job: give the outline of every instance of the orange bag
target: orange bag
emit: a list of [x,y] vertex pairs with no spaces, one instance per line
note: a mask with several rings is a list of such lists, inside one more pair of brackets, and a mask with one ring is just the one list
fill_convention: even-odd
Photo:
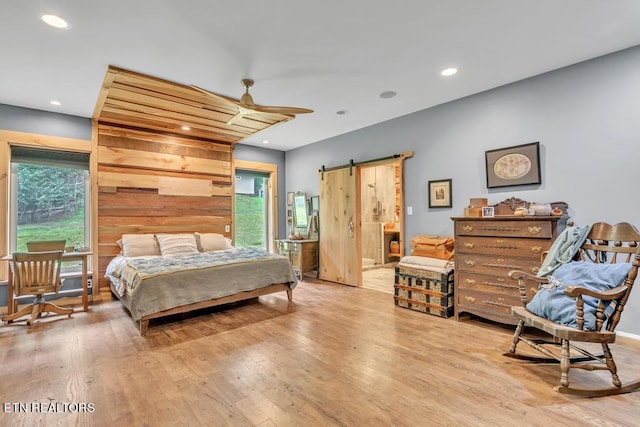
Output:
[[454,239],[451,237],[443,237],[424,235],[417,235],[411,239],[411,255],[416,256],[420,256],[452,261],[454,257]]

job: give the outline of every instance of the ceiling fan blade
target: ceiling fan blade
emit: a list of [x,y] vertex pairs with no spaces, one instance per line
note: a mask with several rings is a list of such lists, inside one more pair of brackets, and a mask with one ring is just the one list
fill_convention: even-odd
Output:
[[237,107],[238,109],[238,113],[236,114],[228,120],[227,125],[229,125],[233,124],[245,116],[255,114],[259,114],[259,112],[238,105]]
[[247,114],[241,113],[243,112],[238,112],[238,113],[229,119],[226,124],[228,125],[232,125],[233,124],[244,117]]
[[276,106],[260,106],[256,105],[251,107],[253,110],[264,113],[271,113],[289,115],[305,114],[314,112],[314,110],[303,108],[296,107]]
[[313,110],[304,108],[281,106],[265,106],[255,105],[251,96],[247,90],[253,85],[253,81],[245,78],[242,82],[245,87],[246,91],[242,98],[239,100],[214,93],[194,85],[189,86],[192,88],[219,102],[227,105],[231,108],[237,109],[237,113],[227,121],[227,125],[231,125],[248,115],[271,114],[278,114],[292,117],[298,114],[303,114],[312,113]]

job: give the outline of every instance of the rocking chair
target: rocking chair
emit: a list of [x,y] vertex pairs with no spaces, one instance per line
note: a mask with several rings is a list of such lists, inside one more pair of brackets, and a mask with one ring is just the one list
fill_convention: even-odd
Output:
[[[512,314],[519,319],[511,345],[505,356],[541,363],[560,363],[561,376],[559,385],[554,388],[557,392],[591,397],[612,395],[630,392],[640,387],[640,379],[624,384],[620,381],[609,344],[615,342],[615,331],[631,292],[640,266],[640,233],[634,226],[627,223],[616,224],[596,223],[592,227],[572,261],[558,268],[547,277],[539,277],[520,271],[510,271],[509,276],[517,280],[523,306],[512,307]],[[593,389],[571,387],[569,383],[569,372],[571,368],[589,370],[608,370],[611,374],[613,386]],[[571,321],[553,319],[533,313],[540,305],[529,305],[531,295],[544,297],[554,285],[560,287],[555,291],[556,299],[548,300],[552,305],[562,301],[564,310],[554,307],[542,314],[562,312],[571,316]],[[604,282],[618,281],[618,283],[609,283],[607,291],[592,285],[588,275],[581,274],[590,268],[598,269]],[[570,285],[564,286],[555,279],[575,268],[582,268],[581,273],[575,276],[585,278],[578,283],[567,280]],[[543,340],[522,336],[526,325],[549,334],[553,340]],[[520,340],[547,357],[529,356],[515,353]],[[601,344],[603,355],[595,355],[583,348],[576,346],[575,342]],[[618,279],[611,278],[611,270],[616,268]],[[526,282],[537,284],[529,289]],[[571,355],[571,349],[581,355]]]

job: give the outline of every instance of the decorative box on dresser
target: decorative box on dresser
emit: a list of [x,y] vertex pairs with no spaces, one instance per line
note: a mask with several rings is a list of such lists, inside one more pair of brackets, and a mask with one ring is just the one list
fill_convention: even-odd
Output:
[[511,314],[511,306],[521,304],[516,281],[508,277],[509,270],[522,270],[533,274],[537,273],[542,261],[541,255],[549,249],[553,241],[566,225],[567,216],[497,216],[495,217],[453,217],[455,236],[455,317],[457,321],[461,313],[469,313],[504,324],[516,324],[517,320]]

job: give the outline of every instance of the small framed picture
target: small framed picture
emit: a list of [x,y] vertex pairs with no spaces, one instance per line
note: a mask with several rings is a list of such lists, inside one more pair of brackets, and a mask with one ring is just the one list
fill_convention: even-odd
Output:
[[494,217],[494,207],[490,206],[492,207],[482,207],[482,217]]
[[429,208],[452,208],[452,179],[445,179],[443,180],[439,180],[429,181],[428,186],[428,202]]

